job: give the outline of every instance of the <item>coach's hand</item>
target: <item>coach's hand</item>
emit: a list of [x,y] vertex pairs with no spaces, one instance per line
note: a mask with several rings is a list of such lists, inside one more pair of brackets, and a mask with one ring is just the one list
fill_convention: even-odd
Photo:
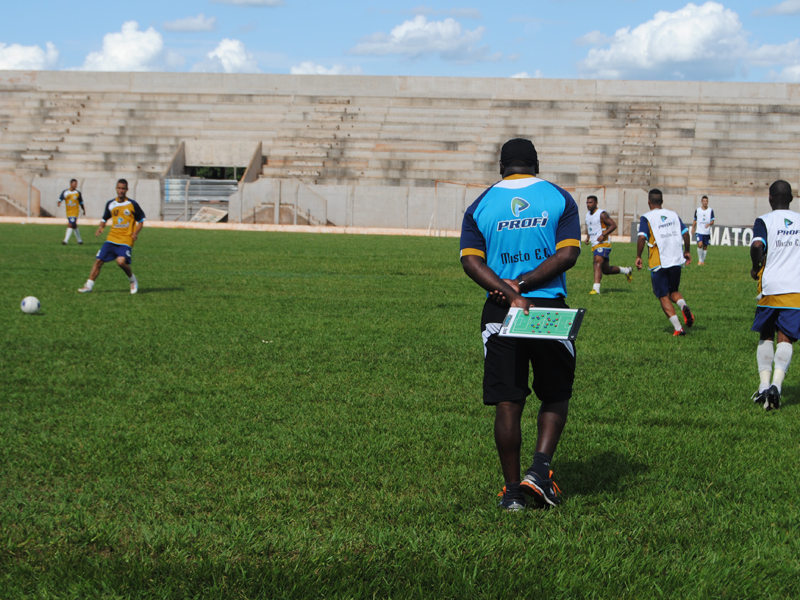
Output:
[[635,260],[635,265],[637,269],[637,270],[641,270],[643,266],[643,262],[641,258],[642,257],[637,257],[636,262]]
[[757,281],[758,281],[759,277],[759,273],[760,269],[751,269],[750,274],[751,278]]
[[534,303],[528,298],[523,297],[518,295],[511,301],[510,306],[516,308],[522,308],[525,315],[529,315],[529,308],[534,307]]

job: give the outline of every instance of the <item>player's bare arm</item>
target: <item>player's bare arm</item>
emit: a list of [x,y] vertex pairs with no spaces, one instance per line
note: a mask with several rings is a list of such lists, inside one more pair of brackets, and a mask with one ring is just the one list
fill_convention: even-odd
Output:
[[497,294],[492,294],[499,291],[503,298],[507,300],[512,307],[522,308],[526,315],[533,304],[529,299],[522,297],[517,289],[516,290],[504,280],[499,277],[486,263],[482,257],[474,255],[469,255],[461,258],[462,267],[467,275],[480,286],[492,295],[492,298],[497,301]]
[[105,221],[101,220],[101,221],[98,228],[95,233],[95,236],[98,237],[103,233],[106,223]]
[[643,266],[643,262],[641,257],[645,244],[645,240],[643,236],[639,236],[637,242],[637,257],[635,263],[637,270],[641,270]]
[[761,271],[764,255],[764,245],[759,239],[758,241],[753,242],[750,249],[750,254],[752,265],[750,273],[751,279],[758,280],[760,271]]
[[144,225],[144,221],[139,221],[141,222],[138,222],[131,237],[133,242],[135,242],[138,238],[138,236],[140,232]]
[[600,220],[606,227],[605,231],[602,232],[597,238],[599,242],[607,241],[610,236],[612,232],[616,231],[617,227],[617,223],[609,216],[607,212],[603,211],[600,216]]
[[691,264],[691,255],[690,251],[691,245],[690,237],[688,231],[683,234],[684,246],[684,252],[685,264]]

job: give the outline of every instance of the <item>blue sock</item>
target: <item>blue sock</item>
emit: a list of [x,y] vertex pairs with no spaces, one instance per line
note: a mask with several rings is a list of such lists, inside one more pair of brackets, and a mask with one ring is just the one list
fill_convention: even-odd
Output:
[[550,470],[551,456],[541,452],[535,452],[533,462],[531,469],[540,479],[550,479]]

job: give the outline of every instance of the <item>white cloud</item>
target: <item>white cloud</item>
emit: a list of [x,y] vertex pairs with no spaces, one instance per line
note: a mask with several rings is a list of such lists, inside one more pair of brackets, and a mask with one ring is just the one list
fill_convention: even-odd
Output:
[[203,61],[194,65],[190,71],[194,72],[259,73],[257,61],[254,55],[248,52],[241,41],[224,38],[215,49],[207,54],[207,58]]
[[120,32],[106,34],[103,39],[103,48],[101,52],[93,52],[88,55],[81,70],[94,71],[151,71],[163,68],[165,58],[172,64],[178,63],[173,53],[165,53],[162,35],[151,27],[144,31],[140,31],[137,21],[128,21],[123,24]]
[[283,0],[210,0],[214,3],[250,7],[270,7],[279,6],[284,4]]
[[800,14],[800,0],[785,0],[785,1],[773,6],[765,8],[760,8],[753,11],[754,16],[786,15],[791,15]]
[[498,54],[489,55],[489,50],[487,45],[476,47],[485,32],[485,27],[479,27],[473,30],[463,30],[461,24],[451,18],[440,21],[428,21],[424,15],[418,15],[412,20],[406,21],[392,29],[389,34],[378,32],[365,38],[350,51],[355,54],[380,56],[394,54],[404,55],[410,58],[438,55],[445,59],[465,63],[473,62],[477,60],[497,60],[502,56]]
[[337,75],[358,75],[362,73],[360,66],[352,67],[346,67],[336,64],[329,68],[314,63],[310,61],[303,61],[300,65],[292,66],[290,72],[292,74],[296,74]]
[[608,48],[592,48],[578,67],[583,76],[597,78],[653,78],[676,79],[694,78],[705,79],[728,78],[734,75],[740,62],[748,53],[747,38],[737,14],[718,3],[709,1],[700,6],[690,3],[675,12],[660,11],[650,20],[634,28],[626,27],[615,32]]
[[206,32],[216,30],[217,26],[217,21],[216,17],[205,18],[205,14],[201,13],[195,17],[188,17],[166,22],[163,25],[165,30],[176,32]]
[[444,10],[439,10],[426,6],[422,5],[412,8],[409,12],[415,15],[448,15],[452,17],[474,19],[479,20],[483,18],[481,13],[478,9],[470,8],[459,8]]
[[527,72],[523,71],[515,74],[509,78],[520,79],[537,78],[535,79],[543,78],[543,73],[538,69],[534,71],[534,76],[529,75]]
[[59,56],[59,52],[54,44],[46,42],[46,51],[37,45],[33,46],[23,46],[19,44],[13,44],[7,45],[0,42],[0,70],[42,70],[54,68],[58,62]]
[[588,33],[576,39],[574,44],[582,46],[599,46],[611,43],[614,38],[606,36],[606,35],[599,31],[595,30]]

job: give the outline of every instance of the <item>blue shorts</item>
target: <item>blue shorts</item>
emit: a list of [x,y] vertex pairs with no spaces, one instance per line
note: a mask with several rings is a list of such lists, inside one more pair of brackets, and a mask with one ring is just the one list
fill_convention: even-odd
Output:
[[651,271],[651,276],[652,288],[655,296],[659,298],[667,296],[678,291],[681,277],[681,273],[682,267],[679,265],[667,268],[662,268],[656,271]]
[[610,255],[611,249],[612,248],[598,248],[593,250],[593,256],[600,256],[604,258],[604,259],[608,259]]
[[127,264],[131,264],[131,248],[125,245],[122,245],[109,242],[105,242],[95,257],[104,262],[116,261],[117,257],[124,257]]
[[77,217],[67,217],[67,218],[69,225],[74,226],[77,224]]
[[779,330],[792,339],[800,339],[800,309],[786,308],[777,308],[758,306],[756,309],[754,321],[751,330],[761,333],[774,334],[775,330]]
[[704,246],[709,246],[710,244],[710,234],[696,234],[696,242],[702,242]]

